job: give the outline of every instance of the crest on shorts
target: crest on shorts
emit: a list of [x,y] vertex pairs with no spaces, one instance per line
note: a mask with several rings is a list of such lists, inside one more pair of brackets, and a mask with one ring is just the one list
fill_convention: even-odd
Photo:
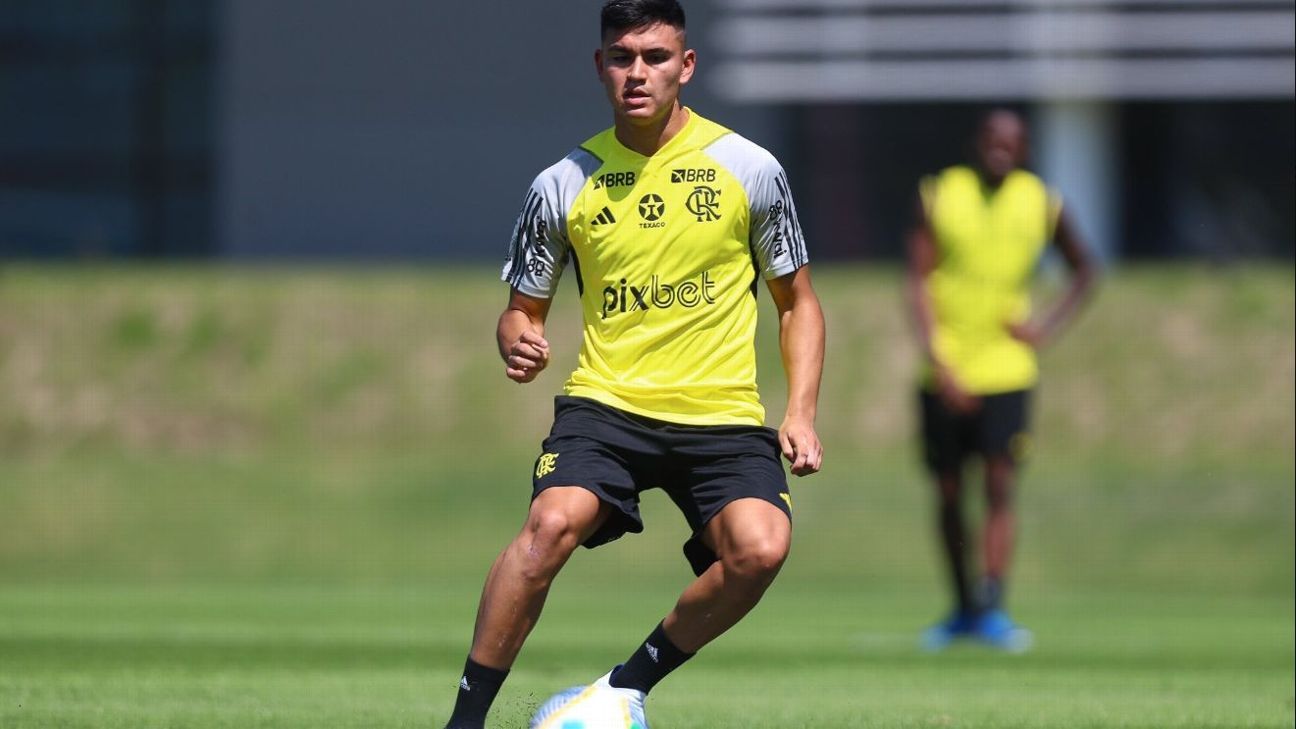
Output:
[[544,453],[538,458],[535,473],[536,478],[542,478],[555,470],[556,466],[556,461],[559,456],[557,453]]

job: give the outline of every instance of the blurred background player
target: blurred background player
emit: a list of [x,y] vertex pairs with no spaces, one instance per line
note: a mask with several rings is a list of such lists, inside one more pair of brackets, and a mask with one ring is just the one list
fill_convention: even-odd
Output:
[[[661,486],[694,530],[683,551],[697,576],[669,612],[627,661],[595,681],[594,690],[622,692],[641,726],[645,696],[659,681],[740,620],[757,603],[784,563],[791,540],[790,499],[780,451],[798,477],[818,471],[823,453],[814,426],[824,344],[824,321],[810,279],[806,251],[785,176],[775,158],[759,146],[681,106],[679,92],[693,74],[696,54],[686,46],[684,12],[675,0],[612,0],[603,6],[601,45],[594,58],[615,122],[537,177],[526,199],[503,278],[511,285],[510,302],[498,321],[497,338],[509,379],[528,384],[549,364],[550,346],[544,336],[547,314],[564,268],[571,266],[586,326],[578,365],[556,402],[553,425],[534,470],[531,510],[520,533],[495,561],[483,591],[471,648],[448,729],[481,729],[494,698],[540,614],[552,581],[579,544],[594,548],[641,529],[640,492]],[[764,277],[780,318],[780,343],[789,386],[786,415],[778,432],[766,427],[755,381],[756,279]]]
[[[1010,110],[994,110],[983,117],[975,138],[974,166],[956,165],[920,182],[916,226],[909,237],[907,294],[925,361],[920,394],[920,417],[925,461],[937,486],[939,533],[956,603],[948,617],[923,633],[923,646],[936,651],[958,638],[973,637],[1009,651],[1029,649],[1032,634],[1012,622],[1003,603],[1015,533],[1013,502],[1017,468],[1029,445],[1028,429],[1030,398],[1038,378],[1036,350],[1058,333],[1076,312],[1093,284],[1096,268],[1059,198],[1035,175],[1022,168],[1028,157],[1027,131],[1022,118]],[[982,542],[983,567],[975,584],[969,564],[970,539],[963,517],[964,465],[974,455],[982,459],[987,507]],[[1051,240],[1072,273],[1066,293],[1040,317],[1031,316],[1029,284]]]

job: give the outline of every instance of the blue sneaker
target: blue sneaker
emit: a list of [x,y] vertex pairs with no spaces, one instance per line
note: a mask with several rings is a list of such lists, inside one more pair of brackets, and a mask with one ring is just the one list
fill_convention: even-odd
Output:
[[956,610],[944,620],[926,629],[921,636],[921,645],[924,650],[931,652],[941,651],[956,639],[972,637],[977,626],[976,616],[970,613]]
[[991,646],[1010,653],[1024,653],[1033,646],[1033,634],[1029,630],[1017,625],[1003,609],[995,609],[983,613],[976,622],[975,635],[977,639]]

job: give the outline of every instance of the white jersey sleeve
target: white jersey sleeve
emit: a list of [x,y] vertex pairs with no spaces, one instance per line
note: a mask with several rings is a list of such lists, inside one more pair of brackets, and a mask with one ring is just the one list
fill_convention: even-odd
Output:
[[765,279],[776,278],[793,272],[808,263],[806,246],[785,172],[775,157],[762,147],[734,133],[729,133],[706,147],[706,153],[730,171],[741,183],[746,193],[750,208],[749,241],[757,268]]
[[568,214],[574,201],[589,177],[601,163],[587,151],[579,148],[559,162],[540,173],[533,182],[527,194],[516,224],[501,276],[515,290],[536,298],[552,298],[570,254],[570,240],[567,226]]

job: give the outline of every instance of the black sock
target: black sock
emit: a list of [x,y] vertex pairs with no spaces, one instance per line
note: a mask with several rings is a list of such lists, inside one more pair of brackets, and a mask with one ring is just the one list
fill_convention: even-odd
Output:
[[684,652],[674,645],[665,634],[663,627],[660,623],[623,666],[611,675],[609,682],[614,687],[635,689],[647,693],[666,676],[696,654]]
[[1003,586],[1002,581],[998,578],[987,576],[981,581],[979,600],[981,608],[986,611],[999,609],[1001,607],[1003,598]]
[[445,729],[483,729],[488,712],[509,671],[490,668],[479,664],[468,657],[460,682],[454,710]]

